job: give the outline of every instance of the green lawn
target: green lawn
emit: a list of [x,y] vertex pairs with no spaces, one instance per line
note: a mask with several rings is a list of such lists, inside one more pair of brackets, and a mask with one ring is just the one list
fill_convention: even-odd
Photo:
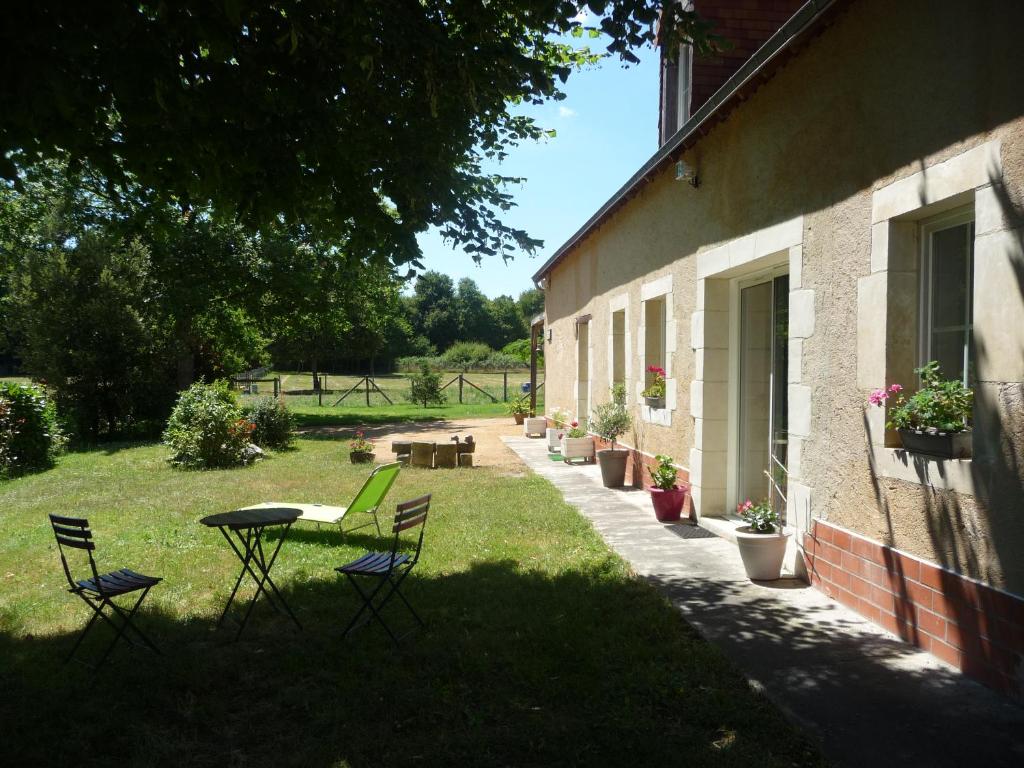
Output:
[[[408,582],[408,593],[429,625],[396,653],[380,629],[369,625],[347,641],[339,633],[358,603],[332,569],[378,541],[361,531],[342,540],[337,531],[297,527],[284,545],[273,575],[306,628],[300,633],[261,602],[241,642],[232,643],[233,631],[212,627],[239,567],[219,533],[196,523],[202,515],[266,499],[346,503],[363,478],[366,468],[350,465],[340,442],[317,438],[246,469],[190,473],[170,469],[160,445],[116,445],[66,456],[53,471],[0,484],[0,712],[6,765],[477,765],[818,765],[818,753],[647,585],[637,580],[550,484],[532,475],[511,476],[486,468],[446,473],[404,469],[388,502],[428,492],[434,495],[423,561]],[[99,674],[59,662],[88,613],[67,591],[46,516],[49,511],[91,518],[103,567],[128,566],[163,577],[140,620],[165,651],[160,657],[122,647]]]

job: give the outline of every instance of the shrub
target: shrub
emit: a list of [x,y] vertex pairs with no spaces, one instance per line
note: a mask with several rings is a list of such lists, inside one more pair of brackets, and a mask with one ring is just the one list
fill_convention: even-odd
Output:
[[419,374],[410,378],[411,385],[409,398],[412,402],[420,404],[424,407],[431,405],[443,405],[446,401],[446,396],[441,390],[440,378],[439,374],[433,372],[427,364],[423,362]]
[[670,456],[660,454],[655,457],[658,462],[658,466],[652,469],[648,468],[651,479],[654,486],[662,490],[673,490],[676,486],[677,472],[676,468],[672,465],[673,458]]
[[467,371],[471,369],[483,367],[484,363],[495,353],[485,344],[478,342],[457,342],[447,349],[441,357],[444,364],[455,370]]
[[268,396],[259,398],[244,410],[245,417],[253,424],[252,441],[259,446],[274,448],[286,448],[293,442],[295,422],[293,415],[282,401],[273,397]]
[[0,477],[49,468],[67,442],[60,428],[54,406],[38,388],[9,382],[0,384]]
[[210,384],[198,381],[181,394],[168,421],[163,439],[173,450],[171,461],[176,465],[187,468],[212,468],[244,465],[252,460],[253,453],[249,448],[254,425],[244,418],[234,395],[225,380]]

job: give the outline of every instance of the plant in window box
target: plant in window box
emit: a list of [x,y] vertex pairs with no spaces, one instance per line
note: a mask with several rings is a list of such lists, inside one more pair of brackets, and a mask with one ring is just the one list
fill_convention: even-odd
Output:
[[642,393],[646,405],[651,408],[661,409],[665,408],[666,379],[666,373],[664,369],[660,367],[651,365],[646,370],[654,375],[651,383]]
[[780,578],[782,565],[785,555],[787,541],[791,534],[782,531],[779,516],[767,499],[756,504],[749,499],[737,505],[737,513],[747,524],[736,529],[737,546],[749,579],[769,581]]
[[585,425],[575,420],[570,423],[568,429],[561,434],[561,453],[563,461],[568,462],[574,459],[582,459],[589,463],[594,461],[595,451],[593,438],[589,436]]
[[353,440],[349,442],[350,459],[351,463],[355,464],[372,462],[374,458],[374,446],[372,442],[366,439],[364,431],[357,431]]
[[611,390],[611,401],[594,407],[594,416],[590,425],[592,430],[601,438],[612,443],[610,448],[597,451],[597,457],[601,471],[603,486],[608,487],[623,487],[629,451],[624,449],[616,449],[616,440],[630,428],[631,419],[625,408],[625,388],[620,384],[616,384]]
[[948,458],[969,458],[971,454],[971,436],[970,425],[973,403],[973,392],[959,380],[943,379],[937,361],[932,361],[914,371],[921,377],[922,387],[910,397],[906,396],[901,385],[893,384],[887,389],[876,389],[869,397],[869,403],[881,407],[888,405],[887,428],[898,430],[904,449],[910,452]]
[[677,484],[677,469],[672,465],[673,457],[659,454],[656,458],[659,466],[648,469],[653,484],[649,488],[656,517],[659,522],[674,522],[680,519],[682,509],[689,491],[689,486],[685,483],[681,485]]
[[548,450],[550,454],[560,450],[562,435],[569,419],[569,413],[564,409],[557,407],[552,410],[550,419],[555,426],[546,428],[546,435]]

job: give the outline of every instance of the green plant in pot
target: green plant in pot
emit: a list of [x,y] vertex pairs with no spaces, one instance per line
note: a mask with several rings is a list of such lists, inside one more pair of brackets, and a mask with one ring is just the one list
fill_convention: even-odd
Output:
[[357,431],[353,440],[350,441],[349,446],[351,463],[355,464],[362,463],[371,463],[374,458],[374,446],[372,441],[366,439],[363,431]]
[[524,393],[516,393],[510,397],[509,401],[505,405],[507,412],[512,415],[517,425],[522,425],[526,416],[530,414],[530,399],[528,394]]
[[617,383],[611,390],[611,401],[596,406],[590,425],[591,430],[604,440],[610,442],[610,448],[597,451],[597,457],[600,467],[604,487],[622,487],[624,483],[629,451],[625,449],[616,449],[616,441],[631,427],[631,419],[625,407],[625,387]]
[[646,405],[651,408],[661,409],[665,407],[666,381],[667,374],[665,370],[658,366],[650,365],[646,370],[653,375],[650,385],[642,392]]
[[655,457],[658,463],[656,467],[648,469],[652,483],[649,489],[656,517],[659,522],[675,522],[680,519],[682,509],[689,491],[689,486],[685,483],[681,485],[677,484],[677,469],[672,465],[673,460],[671,456],[659,454]]
[[777,580],[780,576],[788,539],[791,534],[782,531],[779,515],[767,499],[755,503],[748,499],[737,505],[737,512],[746,524],[736,529],[737,546],[748,577],[753,580],[766,581]]
[[973,392],[959,380],[943,379],[938,362],[932,361],[914,371],[920,376],[922,387],[908,398],[900,384],[894,383],[887,388],[874,390],[869,397],[869,403],[879,407],[888,407],[887,427],[898,431],[904,448],[910,452],[950,458],[969,458],[971,454],[971,432],[970,427],[973,405]]

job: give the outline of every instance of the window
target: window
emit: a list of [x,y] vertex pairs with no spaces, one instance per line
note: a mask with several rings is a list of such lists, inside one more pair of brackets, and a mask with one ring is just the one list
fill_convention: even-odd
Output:
[[936,360],[946,378],[962,380],[969,387],[974,377],[972,333],[973,323],[973,274],[974,224],[972,211],[962,211],[924,223],[922,228],[921,309],[921,363]]
[[666,339],[665,326],[666,320],[665,297],[663,296],[644,301],[645,347],[645,388],[653,383],[654,374],[647,370],[651,366],[665,368],[666,354],[665,343]]
[[625,385],[625,336],[626,314],[624,309],[612,312],[612,383]]

